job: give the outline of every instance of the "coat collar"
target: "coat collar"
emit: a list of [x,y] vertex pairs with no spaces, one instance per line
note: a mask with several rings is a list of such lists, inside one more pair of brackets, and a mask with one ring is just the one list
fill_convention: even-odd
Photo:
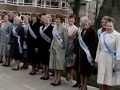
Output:
[[[120,35],[120,33],[115,30],[111,33],[110,33],[110,35],[117,36],[119,33]],[[108,31],[105,31],[106,34],[109,34],[109,33],[106,32]]]

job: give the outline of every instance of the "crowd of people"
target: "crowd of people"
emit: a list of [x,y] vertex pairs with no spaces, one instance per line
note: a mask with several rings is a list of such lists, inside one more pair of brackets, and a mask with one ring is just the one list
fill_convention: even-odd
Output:
[[[54,24],[52,21],[53,21],[53,17],[50,15],[46,14],[42,14],[39,16],[35,13],[34,13],[30,15],[32,16],[24,16],[22,19],[19,15],[13,16],[9,14],[0,15],[0,63],[4,63],[1,65],[5,67],[10,67],[12,61],[12,70],[16,71],[20,69],[27,69],[31,64],[32,68],[29,74],[30,75],[36,75],[36,72],[38,72],[40,68],[44,74],[40,79],[43,80],[48,80],[50,75],[49,74],[50,70],[53,74],[54,78],[50,85],[55,86],[61,85],[61,80],[62,72],[66,70],[66,81],[70,83],[73,79],[73,70],[77,71],[76,72],[77,83],[72,87],[78,87],[82,90],[87,90],[87,84],[91,75],[96,73],[97,77],[97,82],[100,86],[100,90],[112,90],[113,86],[115,86],[120,85],[120,72],[119,74],[120,68],[120,42],[119,37],[120,39],[120,33],[115,30],[115,22],[113,18],[108,16],[104,16],[101,21],[101,27],[99,30],[95,30],[92,23],[91,22],[87,16],[81,17],[80,20],[80,26],[78,27],[74,25],[75,21],[75,16],[71,14],[68,18],[67,24],[65,26],[64,21],[64,16],[60,14],[56,14],[54,17]],[[20,67],[20,62],[24,65]]]

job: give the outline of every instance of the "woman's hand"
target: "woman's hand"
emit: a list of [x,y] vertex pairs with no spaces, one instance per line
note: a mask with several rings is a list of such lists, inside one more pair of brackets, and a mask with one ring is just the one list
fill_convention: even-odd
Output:
[[98,69],[98,62],[95,62],[95,68]]
[[73,65],[75,65],[76,54],[74,52],[73,57],[74,57],[73,61]]
[[35,52],[38,52],[38,48],[35,48]]
[[116,70],[119,71],[120,71],[120,60],[116,60]]
[[98,62],[95,62],[93,68],[92,73],[94,74],[92,75],[97,75],[98,71]]
[[74,40],[76,37],[76,33],[78,32],[74,31],[71,35],[71,36]]

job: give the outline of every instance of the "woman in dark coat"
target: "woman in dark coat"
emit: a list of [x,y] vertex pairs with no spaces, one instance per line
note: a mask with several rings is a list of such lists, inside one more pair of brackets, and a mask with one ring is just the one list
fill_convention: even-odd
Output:
[[80,66],[79,64],[80,68],[79,66],[80,71],[81,85],[81,89],[79,90],[87,90],[87,83],[92,72],[93,67],[94,63],[95,55],[96,57],[97,42],[97,36],[95,31],[92,27],[91,22],[88,20],[83,21],[81,22],[81,26],[78,31],[79,47],[80,45],[79,50],[80,48],[79,52],[79,56]]
[[44,76],[39,79],[41,79],[45,80],[49,79],[49,69],[48,71],[49,67],[48,69],[49,63],[49,53],[50,55],[49,51],[52,39],[53,38],[52,35],[53,26],[51,25],[52,17],[49,15],[45,15],[44,21],[44,25],[40,27],[39,33],[40,37],[39,35],[39,42],[38,40],[39,44],[38,52],[39,54],[39,58],[42,65],[43,63],[44,75]]
[[21,18],[17,16],[16,16],[14,20],[14,24],[12,32],[10,38],[10,58],[14,60],[14,64],[12,70],[18,70],[19,68],[20,60],[22,59],[23,55],[23,48],[24,34],[24,28],[22,26],[21,22]]
[[27,54],[28,58],[28,62],[32,65],[32,71],[28,74],[33,75],[37,74],[36,73],[36,68],[38,61],[37,57],[36,59],[38,52],[38,42],[37,41],[39,32],[40,24],[37,20],[37,16],[34,12],[31,16],[31,20],[30,25],[27,36],[27,42],[28,56]]
[[24,34],[25,38],[23,44],[23,66],[20,68],[25,69],[29,68],[28,67],[27,53],[27,35],[29,28],[29,16],[24,16],[23,19],[24,22],[22,24],[24,28]]
[[[76,73],[76,83],[72,86],[75,87],[80,87],[81,86],[80,83],[81,82],[80,77],[80,73],[79,68],[80,70],[79,66],[80,68],[79,57],[79,52],[80,54],[79,49],[79,43],[78,39],[79,38],[75,38],[74,42],[74,46],[73,50],[75,57],[74,65],[74,69]],[[77,33],[76,36],[77,37]]]

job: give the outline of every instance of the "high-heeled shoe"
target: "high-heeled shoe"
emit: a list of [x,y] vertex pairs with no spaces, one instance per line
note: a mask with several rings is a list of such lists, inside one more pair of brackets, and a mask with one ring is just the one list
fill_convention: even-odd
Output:
[[49,75],[54,77],[54,73],[51,74]]
[[53,86],[56,86],[61,85],[61,79],[58,83],[54,83]]
[[22,66],[21,69],[28,69],[28,66]]
[[24,65],[21,67],[20,68],[22,69],[26,66]]
[[19,70],[19,67],[15,68],[13,68],[11,69],[15,71]]
[[44,76],[40,78],[40,79],[44,79]]
[[49,78],[49,76],[45,77],[44,76],[43,80],[48,80]]
[[29,74],[30,76],[32,72],[30,72]]
[[1,63],[3,63],[2,59],[0,62]]
[[73,84],[73,87],[78,87],[78,83],[77,82],[74,86]]
[[28,74],[32,75],[36,75],[36,72],[31,72]]
[[10,66],[10,62],[9,64],[6,64],[5,67],[9,67]]
[[1,66],[6,66],[6,64],[2,64]]
[[56,83],[53,82],[51,83],[50,84],[50,85],[54,85]]
[[28,69],[28,66],[26,66],[22,69]]

